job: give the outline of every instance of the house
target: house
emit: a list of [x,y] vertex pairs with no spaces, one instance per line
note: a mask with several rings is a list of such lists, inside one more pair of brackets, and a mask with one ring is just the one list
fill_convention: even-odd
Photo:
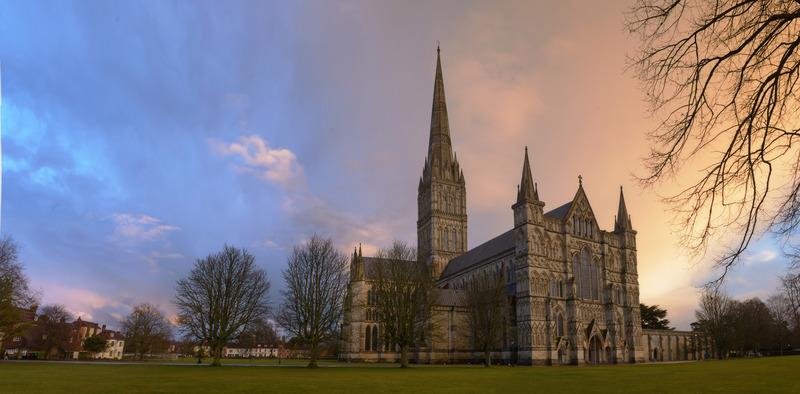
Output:
[[90,358],[99,359],[122,359],[124,344],[124,338],[120,333],[112,330],[107,330],[105,325],[100,325],[94,322],[84,321],[79,316],[76,321],[72,323],[72,331],[67,348],[68,348],[68,356],[73,359],[78,359],[80,354],[84,352],[83,345],[86,339],[93,336],[99,336],[106,340],[106,351],[99,353],[92,353]]
[[223,357],[230,358],[273,358],[278,357],[278,348],[261,344],[254,345],[253,347],[242,347],[236,344],[230,344],[223,349]]
[[92,358],[101,359],[109,359],[120,360],[122,359],[125,341],[123,335],[119,332],[111,330],[104,330],[98,335],[106,341],[106,347],[105,352],[95,353]]

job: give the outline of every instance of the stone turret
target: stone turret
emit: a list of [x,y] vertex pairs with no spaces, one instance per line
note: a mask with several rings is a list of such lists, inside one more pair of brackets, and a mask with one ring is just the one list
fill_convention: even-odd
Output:
[[623,189],[620,185],[620,192],[619,199],[618,212],[615,218],[615,232],[620,233],[633,231],[631,220],[627,210],[624,198]]
[[528,152],[526,146],[520,184],[519,184],[516,202],[512,207],[514,213],[515,275],[517,279],[516,290],[516,319],[518,326],[526,328],[517,331],[518,335],[517,341],[519,348],[518,352],[519,362],[523,364],[542,364],[547,362],[548,357],[545,344],[537,342],[537,338],[545,338],[544,332],[546,325],[544,312],[546,300],[541,292],[537,292],[531,282],[537,278],[542,277],[545,269],[537,262],[541,261],[540,250],[536,247],[544,233],[544,224],[543,209],[545,204],[539,199],[537,187],[533,180]]

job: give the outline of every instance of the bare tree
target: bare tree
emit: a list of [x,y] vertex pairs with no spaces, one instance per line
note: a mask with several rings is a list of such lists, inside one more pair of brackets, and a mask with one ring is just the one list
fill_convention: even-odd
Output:
[[796,330],[800,330],[800,274],[787,273],[784,277],[781,278],[782,290],[787,302],[792,325]]
[[506,297],[506,286],[502,274],[491,272],[475,274],[469,278],[465,284],[463,293],[464,305],[467,310],[467,327],[473,342],[474,348],[482,351],[484,358],[484,366],[491,367],[491,351],[500,346],[508,317],[508,305]]
[[136,358],[143,360],[145,355],[157,351],[164,350],[172,336],[172,329],[171,325],[157,306],[147,303],[143,303],[134,307],[132,312],[121,322],[122,331],[125,338],[125,342],[126,350],[135,354]]
[[244,249],[239,249],[226,245],[220,253],[210,255],[203,259],[198,259],[188,277],[177,282],[177,287],[175,303],[178,308],[178,318],[180,327],[199,341],[209,346],[213,357],[212,366],[219,366],[223,349],[228,341],[238,336],[247,325],[266,315],[268,311],[267,295],[271,285],[265,272],[256,266],[254,257]]
[[731,320],[732,302],[728,296],[718,287],[709,286],[704,289],[700,300],[699,309],[695,311],[696,318],[702,331],[713,340],[717,352],[718,358],[723,358],[729,346],[731,331]]
[[0,355],[5,352],[4,346],[6,338],[10,338],[20,335],[30,328],[31,324],[22,320],[22,309],[35,305],[37,301],[37,294],[29,288],[28,278],[24,275],[22,266],[18,260],[18,246],[11,237],[6,236],[0,240]]
[[331,240],[315,235],[304,244],[295,247],[288,261],[288,267],[282,273],[287,288],[283,293],[283,303],[277,318],[278,324],[309,348],[310,356],[309,367],[316,367],[321,344],[336,337],[343,310],[343,304],[348,282],[347,266],[347,257],[335,248]]
[[425,338],[425,334],[432,331],[429,326],[432,322],[431,313],[434,300],[434,280],[428,266],[416,259],[417,253],[415,248],[401,241],[395,241],[390,248],[379,250],[376,256],[379,260],[379,264],[370,265],[368,275],[371,279],[371,288],[374,295],[375,313],[383,332],[382,339],[389,348],[399,347],[401,368],[408,367],[408,351]]
[[0,282],[6,284],[10,289],[10,303],[19,308],[26,308],[37,302],[37,294],[30,289],[28,279],[23,272],[23,268],[18,259],[19,246],[11,237],[7,236],[0,239]]
[[45,358],[50,358],[54,353],[60,357],[64,354],[67,348],[71,333],[71,323],[73,318],[64,305],[55,304],[53,305],[46,305],[41,308],[41,313],[38,318],[37,325],[38,332]]
[[788,327],[791,316],[791,307],[788,299],[783,293],[777,293],[770,296],[767,301],[767,306],[775,326],[774,337],[778,350],[781,355],[783,354],[785,340],[787,336]]
[[641,180],[646,184],[653,184],[675,175],[688,163],[702,168],[699,177],[683,174],[680,180],[689,180],[679,192],[666,198],[679,212],[684,232],[684,245],[697,252],[704,252],[710,239],[722,233],[741,234],[734,244],[716,259],[722,274],[714,282],[720,284],[756,235],[767,229],[789,237],[800,225],[800,151],[793,141],[800,131],[800,120],[794,115],[800,106],[797,82],[800,76],[799,35],[800,2],[763,0],[637,0],[628,19],[628,28],[642,37],[642,51],[633,61],[642,81],[653,112],[662,123],[649,135],[654,147],[646,161],[648,172]]

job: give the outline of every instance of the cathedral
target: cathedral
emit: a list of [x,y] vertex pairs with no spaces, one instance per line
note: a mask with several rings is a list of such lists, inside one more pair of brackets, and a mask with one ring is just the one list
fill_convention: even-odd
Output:
[[[465,334],[465,309],[461,300],[463,286],[472,275],[489,272],[502,275],[506,283],[510,314],[500,347],[491,355],[497,362],[529,365],[596,364],[698,359],[702,347],[694,333],[669,330],[643,330],[640,322],[636,236],[621,188],[614,228],[610,231],[600,229],[581,180],[572,200],[547,211],[533,179],[527,148],[522,156],[521,177],[515,201],[509,201],[513,219],[508,230],[470,250],[467,243],[466,179],[453,148],[446,103],[441,58],[438,47],[428,150],[418,188],[417,250],[420,261],[426,262],[436,277],[437,304],[433,308],[436,332],[412,351],[411,360],[420,363],[465,363],[480,359],[479,353],[471,348],[469,335]],[[358,251],[353,254],[347,307],[344,314],[340,358],[349,361],[392,361],[399,358],[398,354],[381,343],[381,325],[371,307],[374,303],[370,290],[370,265],[382,263],[377,258],[364,256]]]

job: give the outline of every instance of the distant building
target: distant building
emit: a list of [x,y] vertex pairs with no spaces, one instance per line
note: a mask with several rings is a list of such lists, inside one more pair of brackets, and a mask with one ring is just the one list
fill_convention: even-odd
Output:
[[[222,351],[222,357],[227,358],[275,358],[279,357],[279,349],[273,346],[262,344],[258,344],[249,348],[240,344],[233,342],[225,346]],[[202,350],[204,357],[212,357],[211,348],[207,344],[202,346],[194,346],[193,350],[195,354]]]
[[121,333],[113,330],[104,330],[99,334],[101,338],[106,339],[106,348],[104,352],[96,353],[93,358],[100,359],[113,359],[120,360],[122,359],[125,341]]
[[[124,346],[124,337],[118,332],[106,329],[106,326],[83,320],[79,317],[76,321],[69,323],[62,323],[69,332],[69,336],[64,346],[66,353],[65,358],[78,359],[81,353],[85,353],[83,346],[85,339],[94,336],[99,336],[106,341],[107,347],[104,352],[91,354],[90,358],[101,359],[121,359]],[[37,353],[44,351],[43,346],[43,334],[38,325],[39,321],[35,306],[30,309],[23,311],[21,324],[29,325],[24,333],[10,338],[4,338],[5,357],[14,358],[30,358],[35,357]]]
[[[601,230],[580,178],[573,199],[546,211],[533,178],[526,147],[515,201],[499,202],[509,206],[509,229],[471,250],[467,244],[467,205],[465,175],[453,150],[446,103],[441,60],[437,57],[428,149],[418,187],[417,251],[419,261],[427,263],[437,280],[438,302],[433,309],[435,331],[409,353],[413,361],[424,363],[448,363],[478,360],[482,355],[472,347],[464,329],[467,312],[461,301],[465,284],[475,275],[490,273],[501,276],[506,283],[509,314],[501,345],[493,353],[494,360],[534,365],[635,363],[650,361],[697,359],[704,345],[693,332],[642,330],[640,314],[636,234],[620,187],[618,209],[613,230]],[[399,358],[396,349],[383,341],[383,325],[376,317],[372,285],[372,266],[388,263],[378,258],[365,256],[358,250],[352,255],[348,299],[342,330],[342,358],[355,361],[391,361]],[[564,160],[576,160],[565,153]]]
[[253,347],[240,347],[234,344],[232,344],[223,348],[223,356],[227,358],[278,358],[278,348],[260,344]]
[[105,325],[100,325],[93,322],[85,321],[78,317],[78,319],[72,323],[66,323],[72,325],[72,333],[68,347],[71,358],[76,359],[80,358],[80,353],[85,352],[83,348],[84,341],[88,338],[94,336],[99,336],[106,340],[106,351],[99,353],[92,353],[90,357],[96,359],[122,359],[122,350],[124,347],[124,339],[120,333],[112,330],[107,330]]

